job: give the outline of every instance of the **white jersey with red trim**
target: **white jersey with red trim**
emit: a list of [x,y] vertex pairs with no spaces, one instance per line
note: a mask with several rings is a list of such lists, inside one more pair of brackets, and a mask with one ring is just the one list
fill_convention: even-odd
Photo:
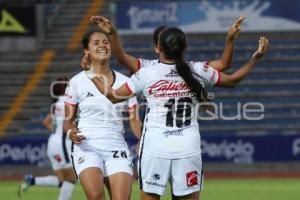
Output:
[[[122,103],[114,104],[101,93],[98,90],[94,84],[87,76],[84,72],[80,72],[71,79],[66,89],[65,96],[65,103],[77,106],[77,111],[78,129],[86,138],[84,141],[100,149],[106,150],[117,149],[126,145],[123,135],[124,133],[123,116],[123,112],[137,104],[136,96]],[[114,71],[115,79],[112,88],[118,88],[128,80],[128,77],[118,72]]]
[[[139,58],[137,60],[138,64],[138,68],[140,69],[142,68],[156,65],[160,63],[160,60],[158,59],[151,60]],[[204,65],[208,65],[208,61],[202,61],[199,63],[202,63]],[[196,63],[193,61],[189,61],[189,65],[190,64]]]
[[[178,74],[175,65],[171,64],[157,63],[157,64],[141,68],[138,72],[131,77],[127,82],[128,89],[135,93],[143,93],[147,100],[148,106],[148,112],[145,119],[142,140],[142,151],[151,155],[164,158],[183,158],[199,154],[201,152],[200,145],[200,138],[199,129],[197,121],[197,107],[198,103],[195,97],[190,92],[189,88],[184,81]],[[216,70],[211,67],[200,62],[189,64],[195,78],[205,87],[212,87],[218,82],[220,75]]]

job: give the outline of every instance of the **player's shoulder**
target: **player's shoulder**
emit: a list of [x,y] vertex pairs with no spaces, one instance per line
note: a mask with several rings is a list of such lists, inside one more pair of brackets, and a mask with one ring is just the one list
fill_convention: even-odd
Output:
[[128,76],[117,71],[113,70],[114,75],[115,73],[115,78],[121,80],[127,80],[129,77]]
[[190,67],[191,67],[192,71],[197,72],[206,71],[205,69],[210,66],[206,63],[208,62],[197,62],[191,61],[189,62],[188,63]]
[[156,65],[157,67],[157,64],[154,65],[150,65],[146,67],[142,68],[139,69],[136,73],[136,74],[140,74],[145,75],[146,74],[150,76],[150,75],[155,69],[155,67],[157,71]]
[[86,78],[86,75],[84,71],[82,71],[78,73],[73,76],[70,80],[70,82],[74,83],[75,82],[79,82],[83,79]]
[[207,61],[190,61],[187,63],[191,66],[199,66],[197,67],[201,66],[201,67],[209,64],[208,63]]
[[145,68],[156,65],[160,62],[158,61],[160,60],[156,59],[151,60],[140,58],[138,59],[140,64],[140,68]]
[[114,85],[120,86],[124,83],[129,79],[129,77],[117,71],[113,70],[113,72],[115,76],[115,81]]

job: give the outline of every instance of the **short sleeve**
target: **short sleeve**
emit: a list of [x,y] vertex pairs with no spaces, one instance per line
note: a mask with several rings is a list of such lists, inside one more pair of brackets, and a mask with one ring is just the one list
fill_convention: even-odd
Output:
[[79,103],[78,92],[76,84],[77,83],[73,80],[75,79],[71,79],[68,84],[65,91],[65,100],[64,98],[65,103],[73,105],[77,105]]
[[192,64],[193,72],[194,77],[204,84],[205,87],[212,87],[216,85],[217,85],[220,80],[221,76],[220,72],[216,70],[210,66],[205,63],[201,62],[197,62]]
[[155,65],[156,64],[160,61],[156,60],[151,60],[143,59],[139,58],[138,60],[137,58],[138,66],[139,69]]
[[131,92],[136,94],[140,93],[144,90],[145,86],[145,79],[146,81],[145,73],[146,75],[145,70],[146,68],[140,70],[131,76],[129,80],[127,80],[127,84],[126,82],[128,88]]

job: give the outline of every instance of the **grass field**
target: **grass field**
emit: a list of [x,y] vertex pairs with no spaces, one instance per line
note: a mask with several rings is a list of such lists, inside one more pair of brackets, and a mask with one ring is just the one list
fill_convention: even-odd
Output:
[[[277,179],[274,178],[270,179],[210,179],[205,181],[204,190],[201,194],[201,200],[296,200],[300,199],[300,179]],[[57,199],[59,189],[57,188],[31,187],[23,196],[22,200],[53,200]],[[17,189],[19,182],[11,181],[0,182],[0,200],[17,200]],[[82,200],[86,199],[80,185],[77,185],[75,190],[72,196],[72,200]],[[134,183],[132,199],[135,200],[139,199],[137,182]],[[166,200],[170,200],[170,189],[164,197],[160,199]]]

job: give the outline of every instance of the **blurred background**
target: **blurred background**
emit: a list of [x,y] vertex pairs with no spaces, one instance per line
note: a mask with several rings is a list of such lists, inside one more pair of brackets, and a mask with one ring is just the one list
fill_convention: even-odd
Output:
[[[264,35],[268,37],[271,45],[268,53],[242,84],[233,89],[221,89],[213,90],[218,108],[217,118],[213,120],[199,119],[201,132],[204,166],[207,177],[300,177],[300,17],[299,13],[300,1],[296,0],[197,0],[172,0],[146,1],[128,0],[0,0],[0,152],[0,180],[11,179],[20,179],[26,173],[33,172],[37,175],[52,173],[46,153],[46,148],[49,131],[42,125],[42,121],[50,109],[51,101],[49,85],[58,77],[66,76],[70,78],[80,71],[80,61],[83,55],[80,43],[83,34],[92,26],[88,20],[91,15],[103,15],[112,20],[118,29],[126,50],[137,57],[152,59],[157,58],[153,51],[152,32],[158,25],[165,24],[179,26],[186,32],[188,39],[187,60],[203,61],[221,58],[228,27],[242,14],[247,17],[242,27],[242,32],[236,40],[232,67],[228,73],[245,63],[255,50],[259,36]],[[135,147],[136,140],[126,124],[126,138],[132,151]],[[110,66],[123,73],[129,75],[128,71],[113,59]]]

